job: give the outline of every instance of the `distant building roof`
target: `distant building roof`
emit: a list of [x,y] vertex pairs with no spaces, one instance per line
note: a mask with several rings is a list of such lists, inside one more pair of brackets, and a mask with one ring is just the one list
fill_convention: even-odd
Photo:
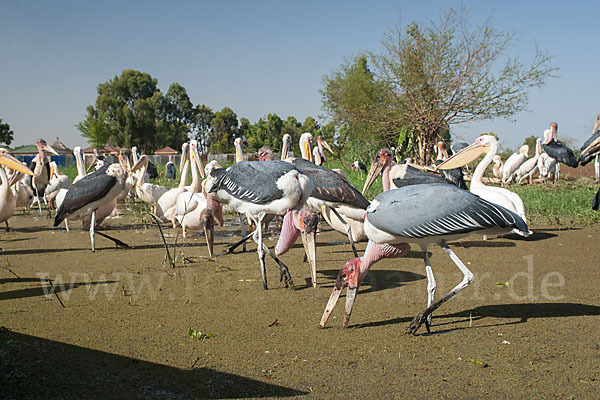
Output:
[[59,154],[62,153],[72,153],[72,150],[68,148],[65,144],[60,141],[58,137],[57,137],[56,141],[50,146],[55,149]]
[[17,147],[11,151],[8,151],[12,154],[21,155],[38,154],[38,150],[36,145],[23,145],[25,146],[21,146]]
[[169,146],[167,146],[163,148],[154,152],[154,154],[161,155],[177,155],[178,153],[178,151],[174,149]]
[[[105,154],[118,155],[122,148],[117,146],[112,146],[106,145],[105,147],[101,149],[97,149],[98,153],[101,154]],[[89,147],[87,148],[82,150],[83,153],[93,153],[93,152],[95,148],[93,147]]]

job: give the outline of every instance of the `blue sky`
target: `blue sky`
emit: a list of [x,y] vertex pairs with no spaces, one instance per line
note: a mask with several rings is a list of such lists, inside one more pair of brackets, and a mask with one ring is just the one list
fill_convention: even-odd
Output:
[[95,103],[97,86],[130,68],[146,72],[158,80],[158,87],[164,92],[175,81],[185,87],[193,104],[205,104],[216,111],[228,105],[239,117],[246,117],[253,123],[268,113],[276,113],[282,118],[292,115],[301,121],[311,115],[320,121],[322,77],[336,69],[347,59],[365,50],[377,51],[386,32],[401,19],[405,23],[415,20],[422,23],[437,15],[442,7],[471,7],[471,21],[481,23],[491,16],[496,29],[517,33],[518,40],[511,52],[525,62],[531,60],[536,44],[554,57],[552,64],[560,68],[557,77],[540,89],[531,89],[528,111],[517,115],[510,121],[499,119],[452,127],[452,133],[470,141],[481,133],[492,131],[498,134],[504,147],[516,148],[526,136],[541,134],[551,121],[558,121],[560,137],[571,138],[577,147],[589,136],[600,107],[597,94],[600,84],[597,17],[600,13],[599,2],[527,1],[480,2],[476,1],[374,1],[236,1],[28,1],[4,0],[0,28],[0,117],[16,134],[12,145],[31,144],[40,136],[52,143],[58,137],[70,147],[86,143],[74,126],[85,117],[87,105]]

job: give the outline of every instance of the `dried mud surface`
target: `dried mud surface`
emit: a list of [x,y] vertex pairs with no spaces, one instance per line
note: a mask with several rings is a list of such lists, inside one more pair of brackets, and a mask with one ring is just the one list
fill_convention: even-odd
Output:
[[[139,225],[131,218],[111,219],[107,232],[134,247],[115,250],[112,242],[97,236],[97,253],[90,252],[88,232],[53,230],[49,219],[26,215],[11,218],[12,231],[0,234],[0,398],[16,399],[43,398],[151,398],[162,399],[300,397],[327,398],[598,398],[600,394],[600,304],[599,229],[590,227],[562,230],[556,227],[532,227],[535,236],[524,240],[513,235],[486,241],[476,234],[465,239],[467,248],[451,242],[452,249],[475,274],[475,282],[435,312],[431,335],[422,327],[416,336],[403,334],[407,325],[426,305],[426,280],[421,251],[415,245],[406,258],[379,261],[371,270],[359,293],[349,329],[342,329],[343,296],[324,330],[317,327],[339,269],[353,255],[343,236],[322,224],[318,240],[318,288],[307,287],[308,265],[304,262],[301,242],[281,258],[289,267],[295,283],[294,290],[281,287],[277,265],[267,258],[269,291],[263,291],[255,244],[249,244],[248,251],[208,259],[204,237],[178,238],[177,268],[163,266],[165,251],[157,227]],[[431,247],[431,262],[438,284],[438,298],[460,281],[462,274],[439,247]],[[233,219],[216,231],[216,254],[221,254],[237,233]],[[167,241],[174,242],[176,230],[166,228]],[[356,245],[362,253],[366,243]],[[197,337],[188,336],[190,326]]]

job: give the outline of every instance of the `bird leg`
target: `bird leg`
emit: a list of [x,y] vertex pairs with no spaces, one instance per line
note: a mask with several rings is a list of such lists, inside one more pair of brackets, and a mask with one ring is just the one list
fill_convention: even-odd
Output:
[[275,260],[278,264],[280,268],[280,282],[284,282],[285,287],[293,287],[293,281],[291,275],[287,266],[263,243],[263,250]]
[[600,183],[600,166],[599,155],[596,155],[595,158],[594,166],[595,172],[595,181],[596,183]]
[[[238,217],[240,225],[241,231],[241,235],[243,239],[246,235],[246,229],[244,221],[244,216],[240,213],[238,211]],[[242,251],[245,252],[246,252],[246,241],[243,241],[241,242],[242,246]]]
[[357,252],[355,246],[352,236],[352,232],[351,228],[344,218],[339,214],[335,208],[331,208],[332,211],[338,218],[343,224],[348,237],[355,257],[359,257]]
[[265,215],[262,213],[257,217],[251,216],[256,224],[256,229],[253,235],[253,240],[258,244],[257,253],[258,253],[264,290],[268,290],[266,274],[265,255],[264,247],[262,241],[262,223],[261,225],[262,220],[261,215]]
[[8,220],[5,221],[6,227],[6,232],[9,232],[10,230],[9,223],[8,225]]
[[463,280],[449,292],[436,302],[430,305],[422,312],[415,317],[407,329],[406,333],[410,333],[415,334],[418,329],[436,309],[470,284],[474,280],[474,276],[466,267],[462,262],[448,246],[443,240],[439,244],[446,252],[451,259],[456,264],[463,274]]
[[239,241],[229,246],[225,253],[226,254],[232,253],[237,247],[243,243],[244,243],[255,235],[256,231],[256,229],[245,236]]
[[94,235],[95,229],[96,211],[95,210],[92,212],[91,219],[90,227],[89,229],[91,242],[91,246],[92,252],[95,252],[95,239]]

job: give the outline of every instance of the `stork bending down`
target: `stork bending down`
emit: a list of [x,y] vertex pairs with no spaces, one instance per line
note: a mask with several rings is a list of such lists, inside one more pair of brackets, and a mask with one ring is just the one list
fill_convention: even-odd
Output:
[[[468,192],[457,188],[452,185],[428,184],[408,186],[384,192],[376,197],[367,210],[365,221],[365,229],[370,240],[363,258],[356,258],[349,261],[340,270],[333,290],[319,325],[324,326],[338,299],[343,288],[348,286],[343,327],[348,325],[358,288],[372,265],[382,258],[403,256],[409,251],[409,243],[418,244],[422,249],[428,281],[428,296],[427,307],[413,319],[406,333],[415,333],[424,322],[428,331],[431,323],[431,315],[436,309],[471,283],[475,277],[448,246],[447,241],[459,239],[475,232],[494,234],[504,233],[516,228],[524,233],[528,231],[527,225],[518,215]],[[462,281],[435,303],[434,301],[436,286],[428,255],[428,246],[434,243],[440,245],[464,275]]]
[[[314,185],[310,179],[289,163],[278,161],[267,161],[263,162],[239,162],[226,169],[222,168],[212,170],[206,186],[208,193],[214,193],[216,200],[223,204],[228,204],[238,212],[245,213],[251,217],[256,227],[253,237],[258,246],[257,250],[261,267],[262,280],[264,289],[268,289],[267,284],[265,261],[265,251],[271,252],[263,243],[263,219],[268,214],[286,214],[289,210],[300,209],[312,192]],[[280,267],[281,279],[285,279],[287,284],[292,284],[292,280],[288,269],[283,263],[279,263]]]

